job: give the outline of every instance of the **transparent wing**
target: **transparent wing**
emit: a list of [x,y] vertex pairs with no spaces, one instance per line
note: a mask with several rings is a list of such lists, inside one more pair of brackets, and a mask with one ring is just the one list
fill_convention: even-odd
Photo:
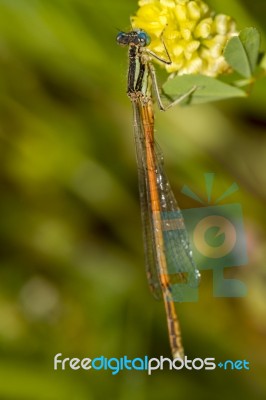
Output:
[[170,275],[178,275],[177,281],[188,284],[192,287],[197,287],[199,282],[200,275],[193,259],[188,233],[185,226],[183,217],[173,193],[163,167],[163,158],[162,154],[157,147],[156,154],[156,168],[157,182],[160,199],[161,209],[161,218],[164,241],[164,249],[167,261],[167,270]]
[[[155,146],[154,162],[154,166],[160,202],[161,228],[163,232],[163,249],[167,263],[167,270],[171,283],[182,283],[187,284],[191,287],[198,287],[200,274],[194,262],[188,236],[182,215],[172,191],[167,177],[164,171],[163,160],[163,156],[158,146]],[[145,133],[139,108],[141,106],[133,102],[134,116],[134,126],[136,150],[138,168],[139,186],[142,218],[146,259],[146,268],[148,280],[152,291],[156,298],[161,298],[161,291],[157,255],[157,251],[155,243],[155,231],[153,213],[150,198],[146,157],[145,140]],[[175,297],[181,301],[182,299],[182,291],[178,292],[178,285],[174,285],[176,292]]]

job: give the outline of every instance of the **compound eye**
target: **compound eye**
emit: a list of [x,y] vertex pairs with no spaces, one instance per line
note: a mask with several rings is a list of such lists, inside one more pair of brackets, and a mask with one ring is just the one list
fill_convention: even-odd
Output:
[[138,34],[138,38],[141,45],[144,46],[148,46],[150,44],[151,40],[149,36],[146,32],[142,31],[141,30]]
[[118,44],[124,46],[122,45],[127,45],[128,43],[128,35],[124,32],[119,32],[116,38]]

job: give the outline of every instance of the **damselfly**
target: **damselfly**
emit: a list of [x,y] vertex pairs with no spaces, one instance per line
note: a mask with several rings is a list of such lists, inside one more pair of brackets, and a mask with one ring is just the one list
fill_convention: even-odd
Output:
[[[183,358],[184,354],[179,323],[175,308],[175,301],[182,300],[182,286],[190,285],[197,286],[200,275],[193,261],[188,236],[181,213],[171,189],[163,167],[163,158],[154,141],[154,115],[152,97],[152,88],[160,109],[165,110],[170,107],[164,107],[160,95],[155,72],[151,59],[155,58],[170,65],[171,61],[166,48],[166,54],[169,60],[164,60],[145,47],[150,43],[150,38],[144,30],[134,30],[130,32],[120,32],[117,36],[117,41],[119,45],[129,46],[129,61],[127,93],[132,103],[133,108],[134,130],[138,171],[140,198],[146,260],[146,268],[149,285],[156,298],[163,297],[167,319],[170,344],[173,357]],[[183,95],[169,106],[179,103],[192,94],[195,88]],[[174,283],[176,278],[178,283]]]

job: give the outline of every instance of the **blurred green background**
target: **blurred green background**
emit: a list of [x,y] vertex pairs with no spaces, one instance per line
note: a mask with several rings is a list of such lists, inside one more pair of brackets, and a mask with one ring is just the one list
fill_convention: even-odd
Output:
[[[168,113],[157,113],[157,139],[164,152],[168,176],[182,208],[199,207],[197,203],[181,194],[181,187],[186,183],[201,197],[206,198],[203,173],[216,172],[216,178],[213,197],[217,198],[235,181],[241,189],[221,204],[242,203],[249,258],[248,266],[229,269],[229,275],[245,282],[248,289],[247,297],[240,299],[213,298],[212,271],[203,271],[199,302],[195,304],[178,304],[177,308],[181,321],[186,352],[189,357],[214,357],[218,360],[245,359],[250,362],[251,371],[158,371],[150,377],[145,373],[124,371],[113,377],[110,371],[53,371],[53,356],[60,352],[66,357],[132,357],[170,355],[163,305],[153,299],[146,284],[130,103],[125,94],[127,59],[126,49],[119,48],[115,41],[116,31],[130,28],[129,18],[137,9],[137,1],[47,0],[0,0],[0,137],[1,141],[0,202],[1,267],[0,272],[0,400],[61,400],[120,399],[206,399],[265,398],[266,320],[266,220],[265,210],[266,188],[266,79],[262,78],[255,86],[250,97],[197,107],[171,109]],[[259,0],[213,0],[209,2],[216,10],[234,16],[240,29],[246,26],[256,26],[261,32],[265,50],[265,31],[266,3]]]

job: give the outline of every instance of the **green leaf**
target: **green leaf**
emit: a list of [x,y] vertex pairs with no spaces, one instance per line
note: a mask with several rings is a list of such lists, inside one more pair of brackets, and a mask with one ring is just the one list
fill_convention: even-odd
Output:
[[163,90],[166,95],[174,99],[178,98],[191,90],[194,86],[197,88],[193,94],[189,98],[189,104],[197,104],[215,101],[222,100],[234,97],[245,97],[246,93],[242,90],[222,82],[216,79],[207,76],[199,75],[185,75],[181,76],[177,76],[173,79],[169,79],[163,86]]
[[260,42],[260,34],[256,28],[251,27],[247,28],[246,28],[241,31],[239,36],[241,41],[242,42],[248,57],[249,62],[252,73],[253,73],[256,67],[259,54]]
[[243,76],[247,78],[251,76],[251,71],[247,55],[242,43],[239,37],[234,37],[229,40],[229,41],[226,46],[224,51],[224,55],[225,59],[230,66],[236,71]]
[[246,78],[250,78],[253,74],[256,67],[257,62],[259,53],[260,41],[260,35],[257,29],[252,27],[248,27],[241,31],[239,35],[234,37],[230,39],[225,48],[224,52],[224,56],[229,65],[231,65],[233,69]]

